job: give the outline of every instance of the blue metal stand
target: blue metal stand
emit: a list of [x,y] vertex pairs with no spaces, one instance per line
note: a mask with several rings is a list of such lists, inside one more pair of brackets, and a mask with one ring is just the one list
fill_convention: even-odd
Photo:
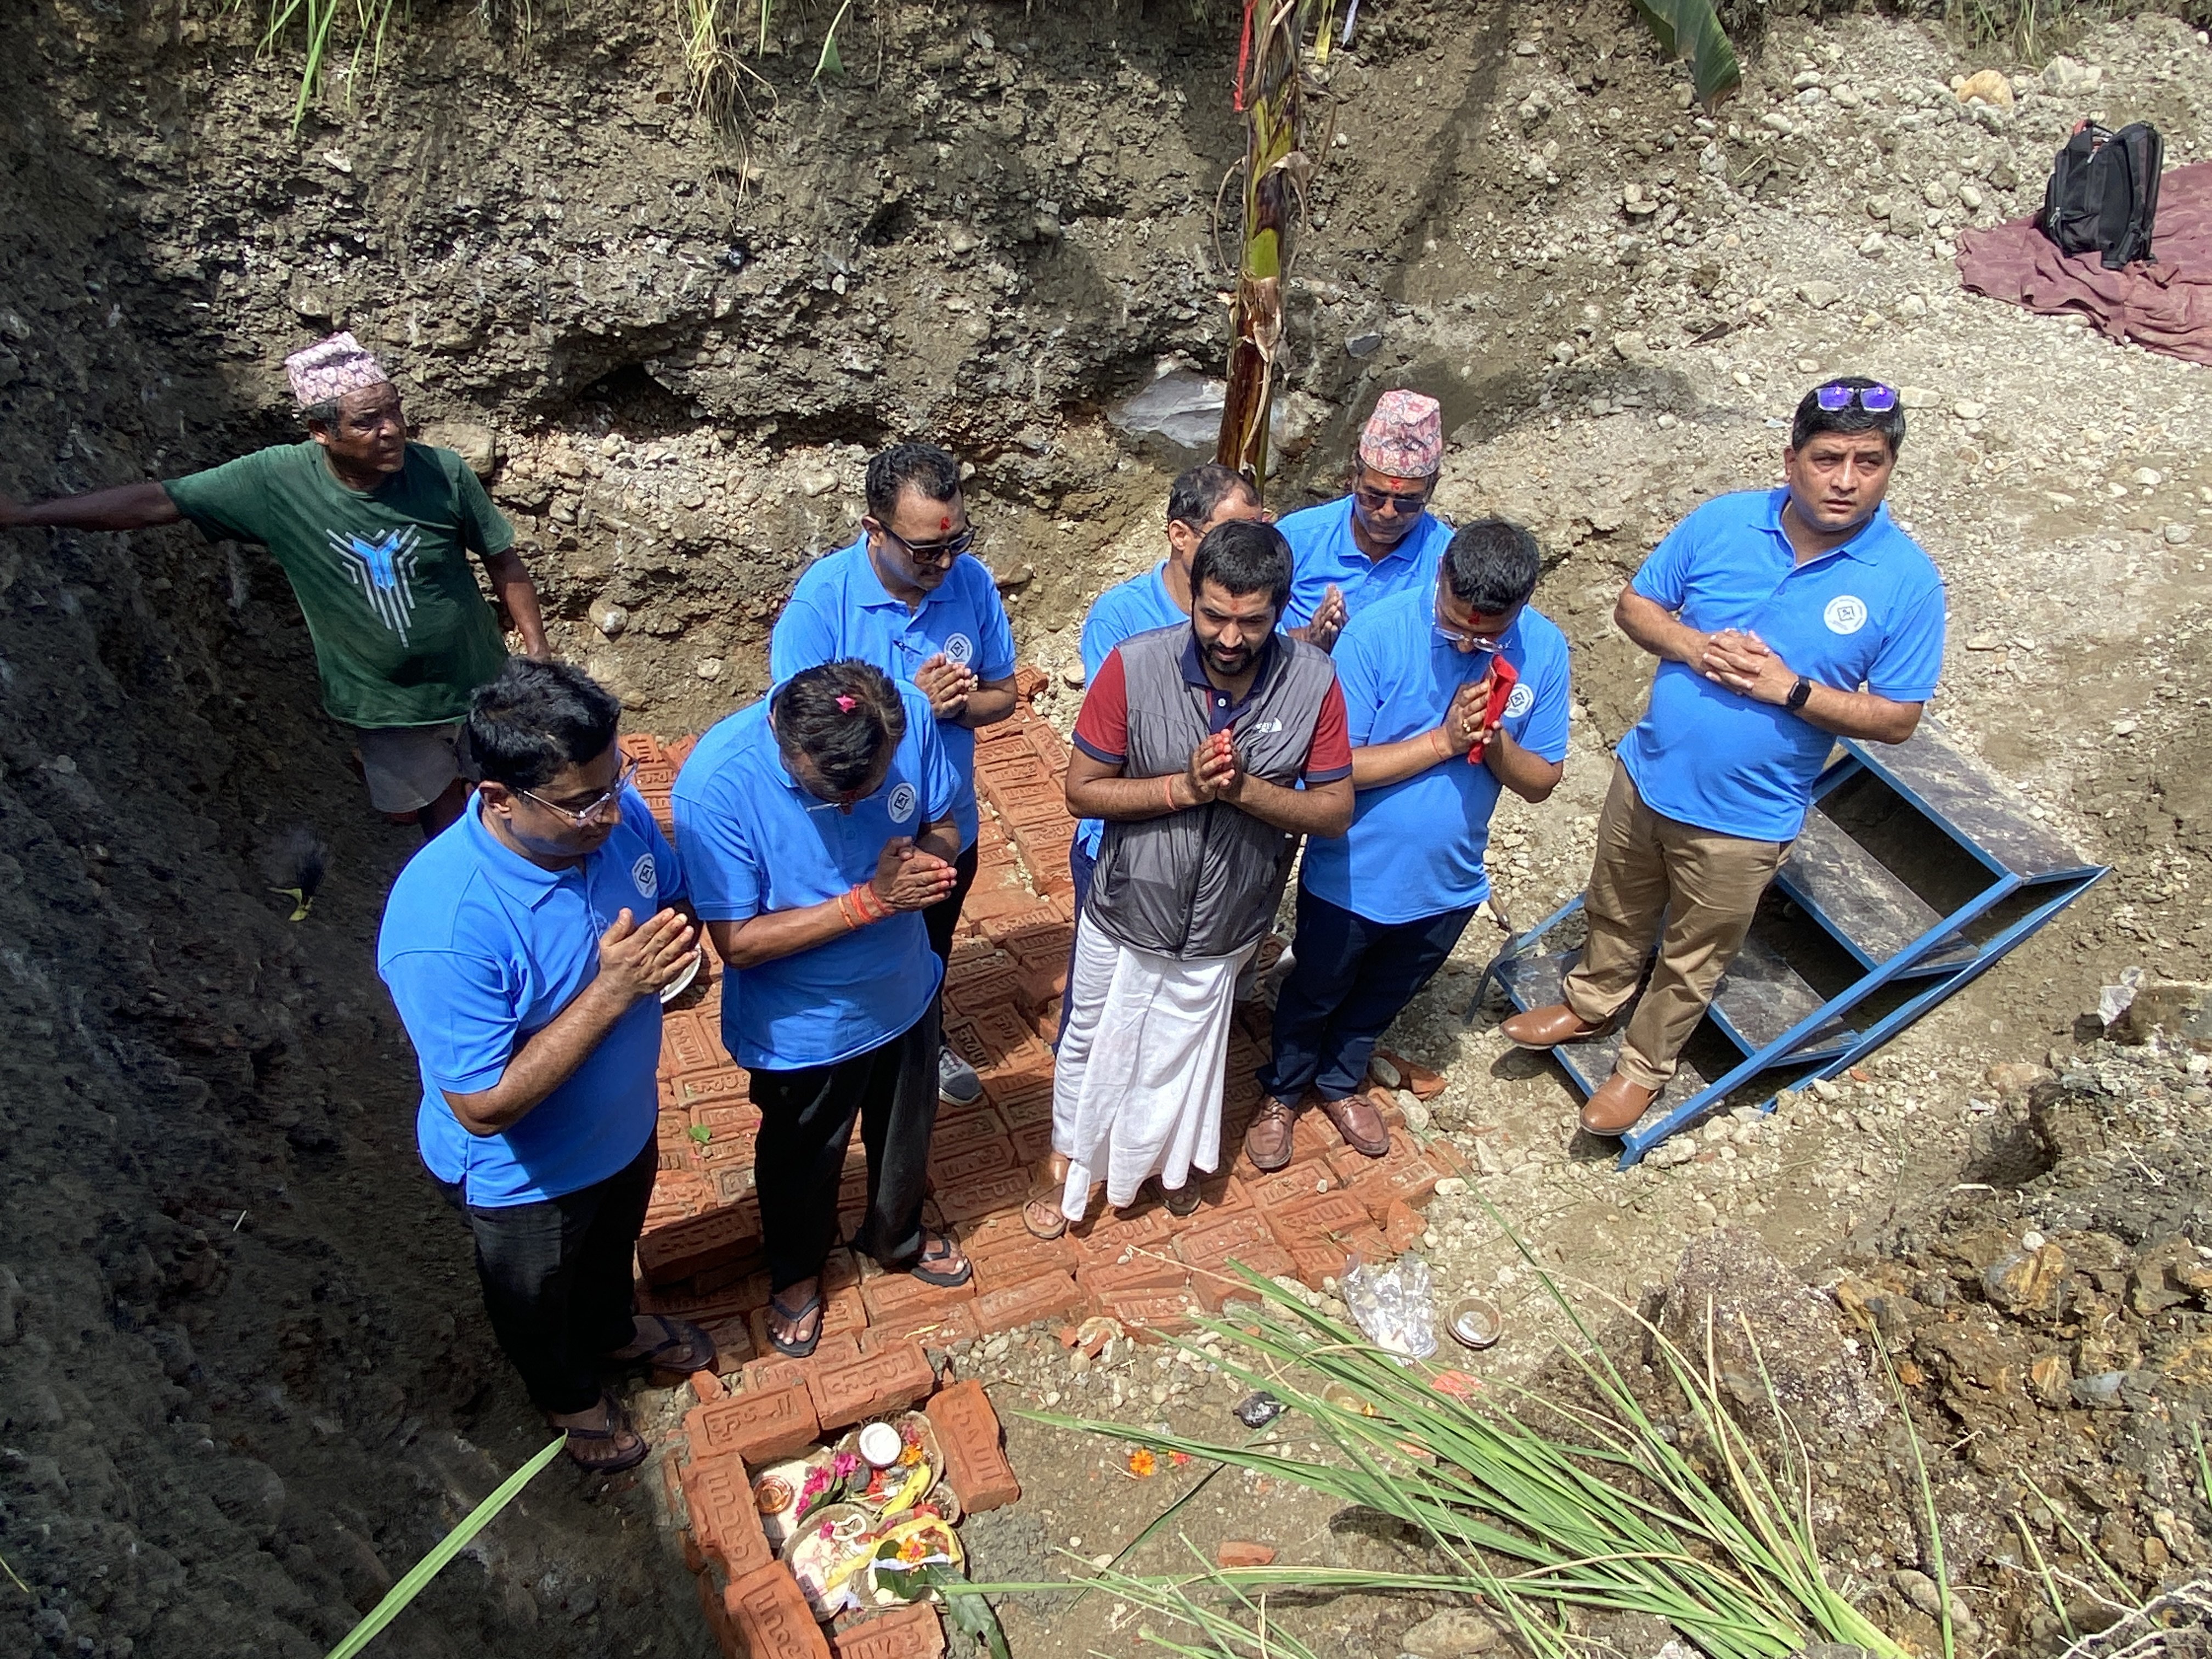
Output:
[[[1816,785],[1814,806],[1773,883],[1788,914],[1777,919],[1767,910],[1717,990],[1705,1022],[1741,1058],[1710,1080],[1686,1060],[1643,1120],[1623,1136],[1620,1168],[1631,1167],[1665,1138],[1697,1122],[1755,1079],[1765,1093],[1759,1108],[1772,1110],[1774,1091],[1833,1075],[1855,1063],[1987,969],[2106,874],[2035,817],[2032,806],[2006,779],[1952,742],[1937,722],[1927,720],[1904,745],[1866,745],[1846,740]],[[1544,939],[1582,909],[1579,896],[1532,930],[1494,975],[1517,1010],[1554,1003],[1574,951],[1544,948]],[[1626,1014],[1610,1035],[1553,1050],[1570,1080],[1586,1097],[1611,1075]],[[1850,963],[1823,995],[1792,964],[1809,950]],[[1888,819],[1881,856],[1850,824],[1868,821],[1869,806]],[[1862,810],[1832,814],[1840,790]],[[1868,1017],[1862,1030],[1846,1016]]]

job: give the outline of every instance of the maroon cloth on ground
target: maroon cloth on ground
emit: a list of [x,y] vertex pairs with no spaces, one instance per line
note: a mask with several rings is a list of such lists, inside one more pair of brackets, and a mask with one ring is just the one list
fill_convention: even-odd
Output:
[[2107,336],[2200,364],[2212,367],[2212,161],[2170,168],[2162,174],[2153,249],[2155,263],[2136,262],[2116,271],[2105,269],[2096,251],[2066,257],[2029,217],[1960,234],[1956,258],[1966,289],[2044,313],[2080,313],[2089,316]]

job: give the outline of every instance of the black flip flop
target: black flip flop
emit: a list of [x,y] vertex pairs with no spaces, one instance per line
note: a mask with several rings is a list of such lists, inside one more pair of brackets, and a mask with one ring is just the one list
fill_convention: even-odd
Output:
[[[623,1411],[610,1393],[603,1393],[601,1402],[609,1420],[607,1428],[568,1427],[562,1431],[572,1447],[568,1455],[579,1468],[591,1474],[611,1474],[633,1468],[645,1460],[650,1449],[642,1435],[637,1433]],[[588,1461],[574,1455],[573,1443],[616,1442],[625,1432],[632,1434],[637,1443],[634,1449],[609,1461]]]
[[[617,1354],[609,1357],[620,1364],[643,1364],[658,1370],[688,1374],[714,1368],[717,1350],[710,1335],[693,1323],[665,1315],[653,1314],[645,1316],[659,1322],[663,1340],[635,1354]],[[696,1358],[689,1362],[666,1358],[672,1350],[687,1351]]]
[[941,1288],[957,1288],[968,1283],[973,1276],[972,1263],[963,1258],[957,1273],[937,1272],[927,1268],[921,1264],[929,1259],[933,1243],[940,1243],[949,1249],[955,1247],[955,1243],[947,1234],[924,1227],[922,1231],[923,1248],[909,1271],[913,1277],[925,1284]]
[[788,1308],[772,1294],[767,1308],[771,1319],[781,1318],[803,1328],[811,1316],[814,1321],[811,1334],[789,1340],[779,1336],[770,1321],[763,1321],[769,1345],[785,1357],[803,1359],[813,1354],[822,1334],[823,1299],[818,1290],[797,1310]]

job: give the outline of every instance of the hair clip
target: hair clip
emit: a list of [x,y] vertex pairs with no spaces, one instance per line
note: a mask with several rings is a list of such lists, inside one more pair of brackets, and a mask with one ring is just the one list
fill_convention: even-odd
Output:
[[841,711],[848,714],[854,712],[857,706],[858,700],[850,695],[840,694],[835,699]]

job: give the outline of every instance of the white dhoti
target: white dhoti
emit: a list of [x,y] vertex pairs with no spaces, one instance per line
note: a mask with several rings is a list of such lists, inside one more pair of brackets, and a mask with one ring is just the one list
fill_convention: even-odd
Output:
[[1237,975],[1252,949],[1224,957],[1179,959],[1123,946],[1087,922],[1077,929],[1073,968],[1066,991],[1068,1016],[1054,1066],[1054,1149],[1071,1160],[1060,1207],[1071,1219],[1083,1216],[1091,1186],[1103,1178],[1112,1206],[1129,1205],[1146,1177],[1157,1175],[1168,1190],[1186,1185],[1194,1168],[1209,1175],[1218,1167],[1224,1066]]

